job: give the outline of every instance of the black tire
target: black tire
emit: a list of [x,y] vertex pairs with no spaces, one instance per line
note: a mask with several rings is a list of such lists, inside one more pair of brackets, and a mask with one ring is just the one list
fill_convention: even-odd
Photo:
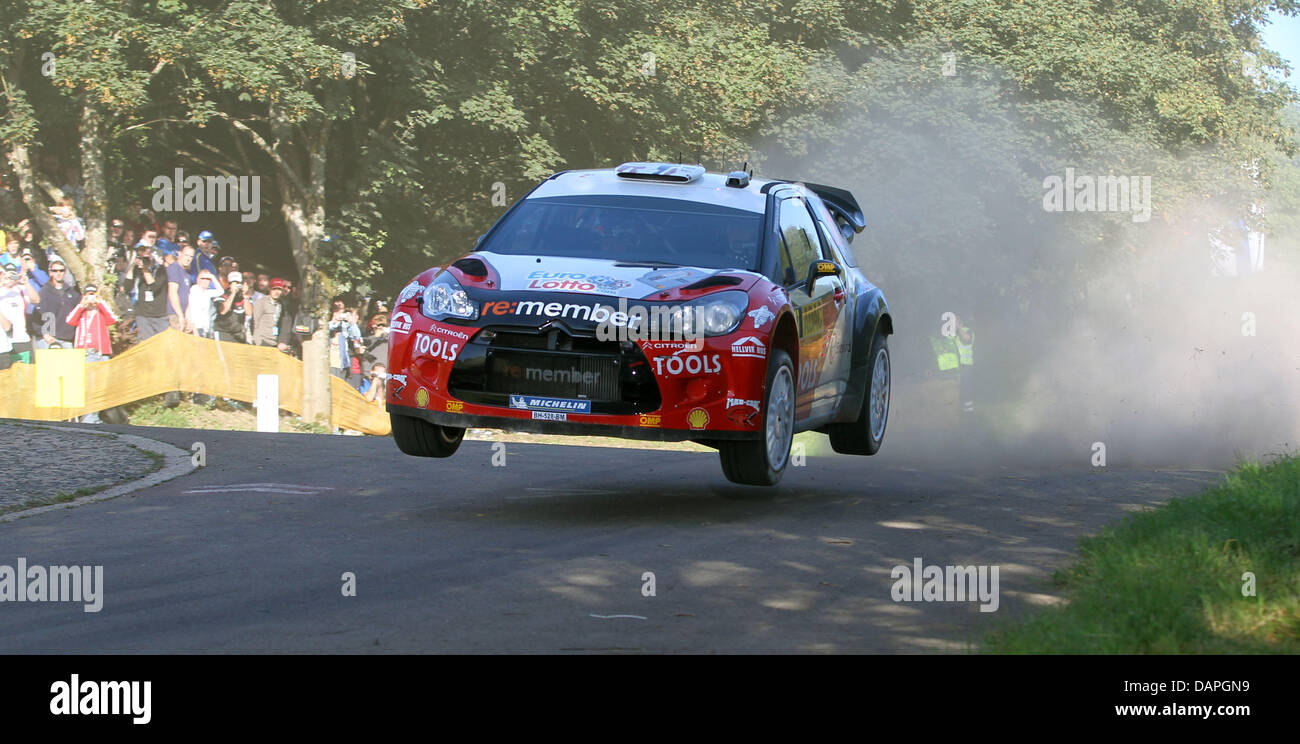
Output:
[[[794,422],[795,400],[795,390],[793,366],[789,357],[782,349],[772,349],[770,356],[764,395],[762,439],[737,441],[721,440],[717,442],[724,474],[729,481],[743,485],[772,486],[779,482],[789,464]],[[772,406],[775,383],[779,376],[783,376],[787,403],[783,428],[776,447],[780,460],[775,462],[768,445],[769,425],[779,425],[771,418],[781,414]]]
[[[890,359],[887,342],[887,336],[877,331],[872,344],[862,405],[856,422],[830,425],[827,430],[833,450],[837,453],[868,456],[876,454],[883,443],[888,417],[890,396],[892,388]],[[883,413],[879,418],[878,436],[875,430],[876,413],[873,409],[873,381],[878,364],[883,363],[884,372]]]
[[426,457],[448,457],[456,452],[462,441],[465,432],[464,428],[446,427],[428,422],[418,418],[390,413],[392,433],[400,451],[408,455]]

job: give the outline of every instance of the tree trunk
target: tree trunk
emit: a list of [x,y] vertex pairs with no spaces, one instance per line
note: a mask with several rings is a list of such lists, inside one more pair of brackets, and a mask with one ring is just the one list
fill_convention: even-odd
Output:
[[[15,145],[5,152],[10,167],[17,177],[24,202],[34,222],[40,229],[44,241],[51,243],[57,252],[65,261],[68,268],[82,287],[88,282],[96,283],[95,274],[83,261],[75,245],[68,240],[44,200],[31,164],[30,152],[25,145]],[[108,294],[100,299],[109,300]]]
[[276,151],[298,138],[306,158],[306,172],[299,175],[300,188],[295,189],[284,177],[278,178],[282,203],[281,207],[302,289],[300,310],[317,320],[317,330],[303,344],[302,411],[305,420],[331,427],[332,411],[330,391],[328,325],[323,316],[331,282],[316,268],[315,261],[325,226],[325,174],[329,121],[322,118],[293,128],[273,105],[271,120]]
[[[108,257],[106,214],[107,202],[104,169],[104,158],[101,111],[83,94],[81,102],[80,143],[80,159],[83,185],[85,192],[82,213],[86,229],[86,235],[83,258],[93,275],[103,275],[108,265]],[[106,292],[106,296],[112,296],[114,292]]]
[[324,207],[312,209],[296,200],[291,201],[293,195],[282,190],[282,209],[302,287],[299,311],[308,314],[317,321],[317,329],[302,345],[303,376],[302,381],[303,399],[302,403],[303,419],[331,427],[332,411],[330,389],[328,324],[321,316],[329,280],[320,275],[314,264],[315,252],[324,229]]

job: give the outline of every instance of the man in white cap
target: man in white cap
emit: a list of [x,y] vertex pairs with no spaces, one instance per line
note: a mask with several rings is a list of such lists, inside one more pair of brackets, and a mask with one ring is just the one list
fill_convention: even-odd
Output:
[[223,291],[219,285],[214,274],[206,269],[198,271],[197,282],[191,287],[187,310],[190,323],[194,329],[195,334],[202,337],[211,337],[213,315],[214,315],[213,299],[222,295]]

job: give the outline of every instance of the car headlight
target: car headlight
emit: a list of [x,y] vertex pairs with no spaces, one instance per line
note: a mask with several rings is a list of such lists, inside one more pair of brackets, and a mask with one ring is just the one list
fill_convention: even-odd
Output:
[[749,304],[747,293],[740,291],[724,291],[684,304],[689,310],[682,320],[688,333],[692,334],[702,332],[706,336],[724,335],[733,332],[739,325]]
[[477,309],[466,292],[449,272],[443,270],[422,293],[421,311],[425,316],[435,320],[442,320],[448,317],[472,320],[477,318]]

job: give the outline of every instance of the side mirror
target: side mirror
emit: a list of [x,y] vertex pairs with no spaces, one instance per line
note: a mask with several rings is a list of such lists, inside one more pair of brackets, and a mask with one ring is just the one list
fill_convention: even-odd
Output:
[[810,265],[808,273],[807,286],[807,290],[811,295],[817,279],[829,277],[841,277],[843,273],[841,267],[833,261],[821,260],[814,260]]

